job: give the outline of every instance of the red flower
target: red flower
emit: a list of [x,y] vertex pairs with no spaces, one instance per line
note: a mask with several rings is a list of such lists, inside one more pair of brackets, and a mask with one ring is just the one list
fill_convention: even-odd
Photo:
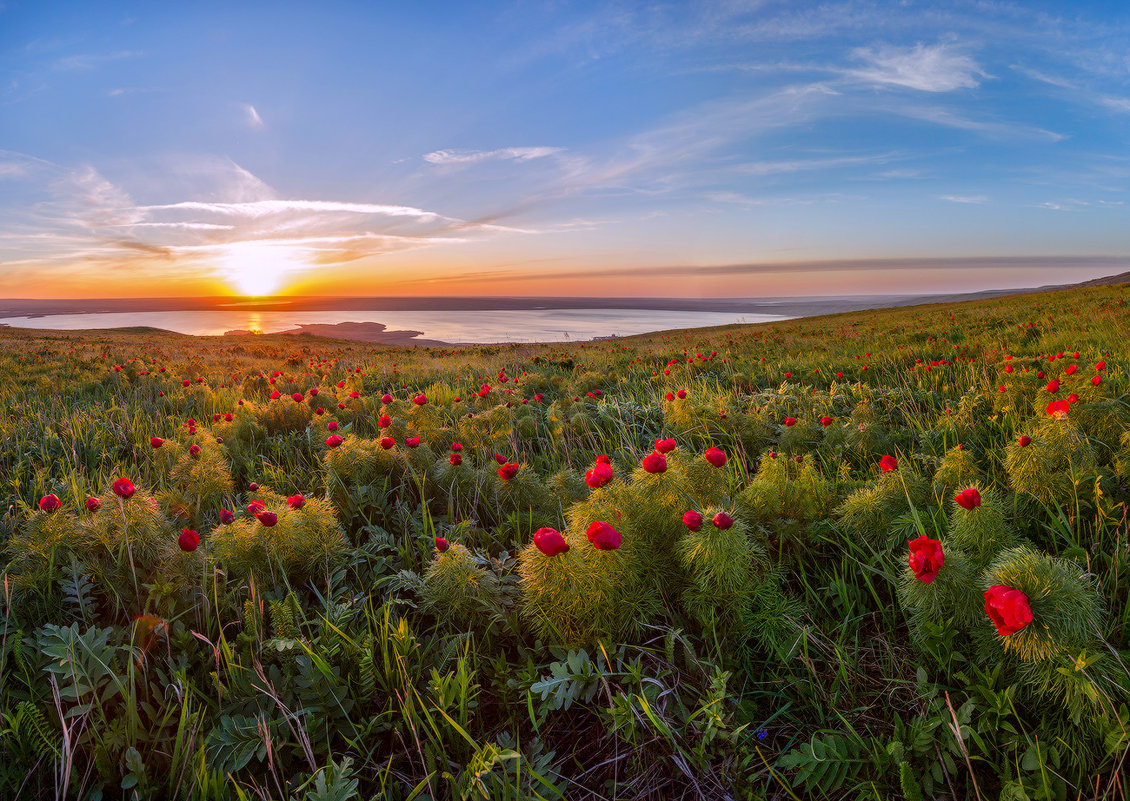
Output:
[[680,389],[676,394],[679,399],[685,399],[687,393],[685,389]]
[[689,510],[682,516],[682,521],[686,527],[692,531],[696,532],[700,530],[704,519],[702,514],[695,510]]
[[220,514],[220,519],[222,524],[229,524],[235,521],[235,516],[232,512],[225,508],[222,508]]
[[896,470],[898,466],[898,462],[896,458],[890,455],[884,455],[880,461],[880,465],[882,473],[890,472]]
[[294,402],[298,403],[303,401],[304,397],[303,393],[299,392],[295,392],[291,396]]
[[1071,365],[1065,369],[1065,375],[1071,375],[1075,373],[1078,369],[1077,365]]
[[734,519],[725,512],[719,512],[712,518],[713,525],[718,528],[724,530],[731,528],[734,523]]
[[1102,379],[1100,375],[1095,375],[1091,380],[1092,385],[1097,386],[1101,385]]
[[189,379],[185,379],[181,382],[183,387],[187,387],[190,385],[191,381]]
[[304,506],[306,500],[302,494],[296,494],[288,497],[288,504],[291,509],[298,510]]
[[135,493],[136,489],[132,482],[128,478],[122,477],[113,482],[112,488],[114,493],[123,499],[128,499]]
[[823,416],[820,418],[820,422],[823,427],[827,427],[831,425],[833,421],[833,418],[829,416]]
[[456,442],[452,444],[451,449],[452,451],[457,453],[463,451],[463,446],[460,442]]
[[257,499],[249,502],[247,509],[250,514],[254,515],[266,509],[265,503]]
[[277,399],[281,396],[281,392],[277,390],[276,390],[271,393],[270,398],[271,400]]
[[1053,394],[1058,392],[1060,387],[1060,382],[1054,379],[1047,384],[1046,389],[1048,392]]
[[791,427],[796,425],[797,419],[790,416],[785,419],[785,427]]
[[189,454],[194,457],[198,456],[201,450],[200,445],[192,444],[189,449]]
[[339,430],[339,423],[336,421],[330,421],[327,425],[327,429],[332,432]]
[[325,440],[325,444],[331,449],[336,448],[341,445],[345,441],[342,437],[336,434],[333,434]]
[[225,413],[224,416],[224,421],[226,422],[230,422],[234,419],[232,413]]
[[378,428],[388,428],[391,424],[391,418],[387,415],[381,415],[378,420]]
[[1046,408],[1046,413],[1051,416],[1058,418],[1066,417],[1070,409],[1070,401],[1066,400],[1061,400],[1057,401],[1052,401]]
[[462,464],[462,456],[457,453],[452,453],[449,458],[450,463],[454,466],[458,466]]
[[501,454],[496,453],[494,457],[496,462],[501,465],[507,464],[506,457]]
[[413,398],[413,402],[418,406],[422,406],[427,403],[427,399],[425,394],[421,393]]
[[1000,635],[1007,636],[1020,630],[1030,623],[1033,619],[1028,597],[1021,591],[1005,585],[994,585],[984,592],[985,610]]
[[382,396],[381,401],[385,405],[393,403],[393,397],[387,393]]
[[86,507],[88,511],[93,512],[97,511],[101,507],[102,503],[98,498],[94,497],[87,497],[85,503]]
[[434,541],[436,550],[441,553],[446,551],[449,547],[448,541],[443,537],[436,537]]
[[957,495],[954,499],[958,505],[967,510],[971,510],[981,506],[982,499],[978,489],[970,487],[964,490]]
[[[675,397],[674,393],[670,392],[667,392],[664,398],[668,401],[674,401]],[[667,372],[669,371],[665,371],[665,373]]]
[[923,535],[912,541],[907,541],[910,549],[909,564],[916,577],[925,583],[931,583],[937,576],[945,561],[940,541]]
[[395,439],[390,436],[380,439],[380,445],[383,449],[388,450],[394,447],[395,443]]
[[1030,437],[1026,435],[1021,435],[1018,440],[1019,447],[1027,447],[1032,441]]
[[420,437],[410,437],[405,439],[405,445],[410,448],[416,448],[420,443]]
[[263,526],[268,528],[276,525],[278,519],[276,512],[260,511],[254,515]]
[[551,528],[540,528],[534,533],[533,540],[535,547],[545,555],[552,557],[566,552],[571,548],[565,540],[562,534],[556,530]]
[[1014,365],[1009,364],[1005,366],[1004,370],[1005,372],[1010,374],[1014,372]]
[[319,393],[319,389],[316,387],[309,389],[309,395],[312,396],[317,396]]
[[667,468],[667,458],[661,453],[654,452],[644,457],[642,464],[644,470],[649,473],[656,474],[665,472]]
[[657,439],[655,442],[655,450],[662,454],[665,454],[675,449],[678,446],[673,438],[669,438],[667,439]]
[[520,466],[516,463],[508,463],[502,465],[497,472],[500,478],[506,481],[513,479],[517,474]]
[[595,548],[602,550],[616,550],[622,545],[622,535],[610,525],[601,521],[593,521],[587,529],[586,536]]
[[259,489],[259,485],[255,482],[250,482],[248,485],[248,490],[254,492]]
[[61,507],[61,500],[54,494],[49,494],[42,497],[38,504],[40,509],[45,512],[51,512]]
[[609,464],[598,461],[586,474],[586,483],[590,488],[597,489],[610,482],[613,478],[613,470]]
[[720,468],[724,466],[727,460],[726,454],[720,449],[716,447],[711,447],[705,451],[704,456],[707,461],[716,468]]
[[154,449],[158,449],[162,446],[164,441],[159,437],[153,436],[150,441],[151,447]]
[[596,459],[596,463],[601,464],[605,464],[610,465],[611,461],[609,456],[605,454],[601,454]]
[[1095,369],[1099,371],[1105,370],[1106,364],[1105,360],[1101,360],[1095,364]]
[[197,531],[188,528],[184,528],[181,533],[178,539],[178,543],[181,550],[187,552],[191,552],[196,550],[200,543],[201,539]]

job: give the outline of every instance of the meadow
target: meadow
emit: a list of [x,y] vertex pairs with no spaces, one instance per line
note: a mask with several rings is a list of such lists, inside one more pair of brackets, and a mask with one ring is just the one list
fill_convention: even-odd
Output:
[[1119,285],[741,326],[678,331],[584,344],[400,349],[306,337],[252,336],[193,338],[146,330],[74,333],[0,329],[0,473],[3,477],[0,798],[353,799],[1122,799],[1130,734],[1127,484],[1130,479],[1130,293]]

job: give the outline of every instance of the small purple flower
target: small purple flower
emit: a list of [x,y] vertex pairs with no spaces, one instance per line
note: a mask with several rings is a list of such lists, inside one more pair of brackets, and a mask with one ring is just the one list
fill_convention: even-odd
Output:
[[769,732],[764,728],[762,728],[757,731],[756,735],[758,740],[763,740],[767,738]]

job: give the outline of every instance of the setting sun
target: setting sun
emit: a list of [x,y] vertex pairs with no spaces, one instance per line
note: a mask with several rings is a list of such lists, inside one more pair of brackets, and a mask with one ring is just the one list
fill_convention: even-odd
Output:
[[296,248],[257,242],[245,242],[228,245],[222,259],[221,276],[243,296],[261,297],[272,294],[279,288],[286,275],[300,271],[309,267]]

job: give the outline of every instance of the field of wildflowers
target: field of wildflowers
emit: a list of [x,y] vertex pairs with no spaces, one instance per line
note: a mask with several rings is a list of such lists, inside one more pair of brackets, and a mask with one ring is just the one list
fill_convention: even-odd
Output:
[[1126,516],[1130,461],[1130,292],[1113,286],[568,345],[396,349],[302,337],[248,336],[198,339],[151,331],[87,332],[0,331],[0,471],[4,484],[0,667],[0,798],[417,799],[1122,798],[1130,744],[1130,533]]

